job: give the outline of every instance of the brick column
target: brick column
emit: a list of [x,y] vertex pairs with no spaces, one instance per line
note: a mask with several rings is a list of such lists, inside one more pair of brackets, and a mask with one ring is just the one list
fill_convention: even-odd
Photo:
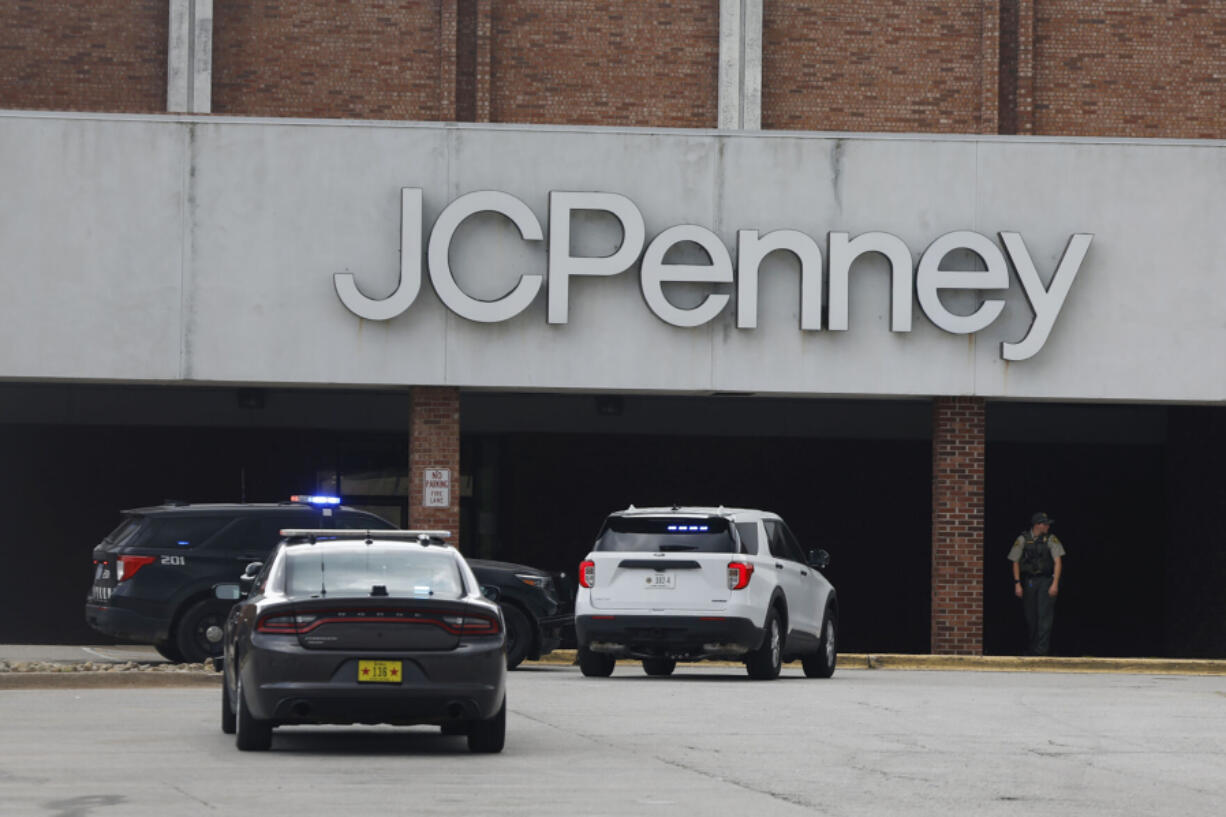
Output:
[[933,404],[933,474],[931,648],[932,654],[956,654],[981,655],[983,651],[983,581],[985,402],[981,397],[937,397]]
[[[459,538],[460,470],[460,426],[459,389],[452,387],[413,387],[411,400],[409,449],[409,517],[409,528],[444,529],[452,532],[451,542],[458,546]],[[446,507],[424,507],[423,476],[426,469],[446,469],[450,471],[450,505]]]

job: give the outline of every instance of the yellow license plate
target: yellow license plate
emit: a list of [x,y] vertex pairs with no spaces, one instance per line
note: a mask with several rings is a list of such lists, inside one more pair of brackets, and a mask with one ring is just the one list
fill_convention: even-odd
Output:
[[402,683],[402,661],[359,660],[358,671],[358,681],[362,683]]

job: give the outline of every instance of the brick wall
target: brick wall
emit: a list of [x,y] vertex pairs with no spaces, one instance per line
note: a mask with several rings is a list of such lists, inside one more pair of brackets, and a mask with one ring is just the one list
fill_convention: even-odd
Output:
[[983,654],[983,582],[985,423],[985,402],[982,398],[960,397],[937,397],[933,406],[933,480],[931,650],[935,654]]
[[678,127],[716,127],[718,115],[719,0],[500,0],[493,4],[490,67],[490,120],[497,122]]
[[408,120],[454,119],[443,110],[440,88],[441,9],[447,0],[408,3],[391,0],[230,0],[214,3],[214,75],[212,96],[214,113],[240,115]]
[[165,0],[92,0],[88,3],[69,0],[6,0],[0,3],[0,108],[148,113],[166,111],[168,10]]
[[1215,0],[1034,0],[1034,132],[1038,134],[1120,137],[1219,138],[1226,136],[1226,3]]
[[[452,543],[459,544],[460,463],[460,420],[459,389],[452,387],[414,387],[412,394],[409,465],[410,471],[409,504],[409,526],[413,528],[446,529],[452,532]],[[427,508],[423,506],[423,470],[435,468],[449,469],[451,473],[450,508]]]
[[764,4],[762,122],[763,129],[782,129],[954,133],[996,133],[999,6],[994,0],[844,0],[816,3],[807,0],[773,0]]

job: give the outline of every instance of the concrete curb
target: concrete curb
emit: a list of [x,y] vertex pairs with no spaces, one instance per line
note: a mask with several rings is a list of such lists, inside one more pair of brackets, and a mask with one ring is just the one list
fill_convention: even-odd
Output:
[[[920,655],[840,653],[838,667],[845,670],[889,670],[936,671],[1154,674],[1171,675],[1226,675],[1226,660],[1196,659],[1095,658]],[[217,687],[222,676],[218,673],[129,670],[116,671],[0,672],[0,690],[33,689],[96,689]],[[526,662],[527,666],[573,666],[577,660],[575,650],[558,650],[532,662]],[[692,666],[742,667],[737,662],[702,662]]]
[[[1097,673],[1212,675],[1226,675],[1226,660],[1195,659],[1033,657],[845,653],[838,656],[839,669],[1005,672]],[[532,663],[547,665],[573,665],[576,661],[576,652],[572,650],[557,650]],[[703,662],[708,666],[742,666],[734,662]]]

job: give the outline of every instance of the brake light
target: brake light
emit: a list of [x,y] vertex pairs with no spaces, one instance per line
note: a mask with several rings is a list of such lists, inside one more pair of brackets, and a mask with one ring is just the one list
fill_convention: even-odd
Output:
[[585,560],[580,564],[578,576],[581,586],[585,588],[593,588],[595,581],[595,562],[590,560]]
[[493,617],[466,615],[436,615],[425,611],[403,610],[327,610],[312,614],[296,614],[274,613],[264,617],[258,622],[256,630],[262,633],[282,635],[301,635],[306,634],[325,624],[382,624],[433,625],[455,635],[497,635],[501,630],[498,621]]
[[460,635],[497,635],[500,631],[500,627],[497,619],[478,616],[465,616],[461,625],[460,630]]
[[299,634],[309,631],[317,616],[311,615],[274,614],[261,619],[256,628],[258,632],[274,634]]
[[749,583],[753,573],[754,568],[752,564],[740,562],[730,562],[727,566],[727,585],[729,590],[737,590],[745,588]]
[[142,556],[122,555],[117,558],[117,582],[122,582],[132,578],[141,568],[156,561],[156,557],[152,556]]

